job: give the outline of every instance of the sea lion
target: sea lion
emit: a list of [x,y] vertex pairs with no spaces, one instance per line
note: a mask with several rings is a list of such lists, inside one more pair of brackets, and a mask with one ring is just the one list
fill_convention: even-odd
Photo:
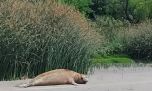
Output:
[[84,75],[73,71],[72,70],[64,69],[58,69],[50,71],[49,71],[41,74],[37,76],[31,80],[27,83],[22,84],[17,87],[23,87],[27,88],[25,87],[38,86],[42,86],[51,85],[55,85],[70,84],[75,85],[82,84],[86,84],[88,81]]

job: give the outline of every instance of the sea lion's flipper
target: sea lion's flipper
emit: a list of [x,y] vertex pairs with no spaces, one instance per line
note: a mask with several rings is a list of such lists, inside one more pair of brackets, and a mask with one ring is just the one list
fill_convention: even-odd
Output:
[[72,85],[77,86],[78,86],[78,84],[74,82],[72,82]]
[[26,83],[22,84],[15,87],[26,88],[32,86],[30,83]]
[[70,81],[71,84],[75,86],[78,86],[78,84],[74,81],[75,80],[71,78]]

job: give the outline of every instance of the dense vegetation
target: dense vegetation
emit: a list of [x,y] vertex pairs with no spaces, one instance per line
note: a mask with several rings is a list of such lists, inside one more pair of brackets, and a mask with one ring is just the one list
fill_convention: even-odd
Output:
[[152,18],[152,14],[151,16],[152,10],[152,0],[92,0],[93,4],[91,7],[91,8],[94,12],[95,15],[105,15],[114,17],[115,19],[119,19],[123,20],[125,19],[131,22],[136,23],[140,22],[141,20],[145,20],[147,18]]
[[89,15],[89,11],[91,14],[91,9],[89,8],[90,7],[88,6],[92,4],[91,0],[59,0],[57,1],[63,4],[67,4],[72,6],[73,8],[73,6],[81,12],[87,15],[88,13]]
[[152,17],[152,0],[1,0],[0,3],[0,79],[10,79],[20,77],[26,75],[30,77],[34,76],[45,71],[58,68],[66,68],[74,70],[83,73],[87,72],[91,64],[119,63],[132,63],[135,59],[144,60],[141,62],[151,62],[152,58]]
[[115,17],[113,18],[123,20],[125,19],[133,23],[137,23],[148,18],[152,19],[152,0],[58,0],[61,1],[67,4],[73,5],[83,13],[91,19],[96,19],[97,14],[98,15],[103,16],[103,15]]
[[116,55],[114,54],[121,55],[126,55],[136,60],[143,60],[143,62],[147,62],[147,61],[151,62],[152,56],[152,46],[151,48],[152,42],[152,22],[151,20],[145,20],[144,22],[137,24],[131,24],[125,21],[126,22],[123,22],[119,20],[115,20],[114,18],[104,17],[98,17],[95,23],[96,24],[95,26],[97,30],[98,31],[103,35],[106,37],[106,43],[105,43],[103,48],[99,51],[99,54],[104,55]]
[[8,0],[6,1],[1,1],[0,4],[0,79],[7,79],[11,77],[20,77],[24,75],[33,76],[48,70],[59,68],[65,68],[77,71],[82,73],[87,72],[90,64],[90,56],[95,53],[95,52],[100,46],[101,38],[97,32],[92,30],[89,25],[85,18],[77,11],[65,5],[61,5],[52,0],[48,0],[44,2],[33,2],[18,0]]

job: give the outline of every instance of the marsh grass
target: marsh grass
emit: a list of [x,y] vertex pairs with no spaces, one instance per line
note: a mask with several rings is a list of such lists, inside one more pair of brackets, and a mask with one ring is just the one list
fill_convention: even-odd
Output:
[[148,21],[145,21],[139,24],[130,26],[131,27],[125,28],[121,31],[118,34],[116,39],[119,39],[120,44],[121,42],[122,48],[122,53],[128,55],[133,58],[136,59],[147,60],[151,60],[152,58],[152,46],[151,48],[152,44],[152,24],[150,20],[146,20]]
[[97,32],[99,32],[101,36],[104,36],[104,42],[102,47],[100,51],[99,50],[100,55],[114,55],[118,54],[119,56],[118,52],[122,49],[122,43],[119,41],[122,40],[117,37],[119,32],[122,31],[124,31],[124,29],[129,27],[130,25],[130,23],[129,22],[124,20],[125,21],[123,21],[116,19],[112,18],[114,17],[108,16],[98,16],[97,15],[96,20],[97,21],[93,22],[92,26],[96,28]]
[[97,17],[97,19],[95,23],[97,30],[101,35],[105,36],[105,40],[106,42],[103,47],[101,51],[100,52],[101,55],[127,55],[133,59],[143,60],[143,62],[151,62],[152,56],[152,36],[152,21],[150,20],[142,21],[142,23],[136,24],[130,24],[129,22],[125,21],[123,21],[117,20],[111,17],[103,16],[101,17]]
[[73,70],[82,73],[86,73],[90,65],[90,55],[94,54],[100,46],[101,37],[92,29],[90,27],[86,19],[77,11],[70,7],[56,3],[55,0],[45,0],[43,1],[39,0],[34,2],[30,2],[33,0],[6,0],[4,1],[0,1],[0,80],[6,80],[19,78],[25,75],[29,77],[32,77],[43,72],[54,69],[59,68],[65,68]]

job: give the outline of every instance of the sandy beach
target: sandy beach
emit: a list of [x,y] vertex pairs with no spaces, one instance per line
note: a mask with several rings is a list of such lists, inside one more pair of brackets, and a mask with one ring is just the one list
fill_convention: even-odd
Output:
[[152,68],[150,67],[129,67],[124,68],[118,67],[120,68],[115,67],[111,67],[107,69],[99,68],[94,68],[94,72],[88,75],[89,82],[87,83],[88,84],[75,86],[71,85],[66,85],[48,86],[38,86],[26,88],[22,88],[14,87],[17,85],[25,82],[29,80],[25,80],[7,81],[0,81],[0,91],[35,91],[33,90],[40,91],[151,91],[152,89]]

